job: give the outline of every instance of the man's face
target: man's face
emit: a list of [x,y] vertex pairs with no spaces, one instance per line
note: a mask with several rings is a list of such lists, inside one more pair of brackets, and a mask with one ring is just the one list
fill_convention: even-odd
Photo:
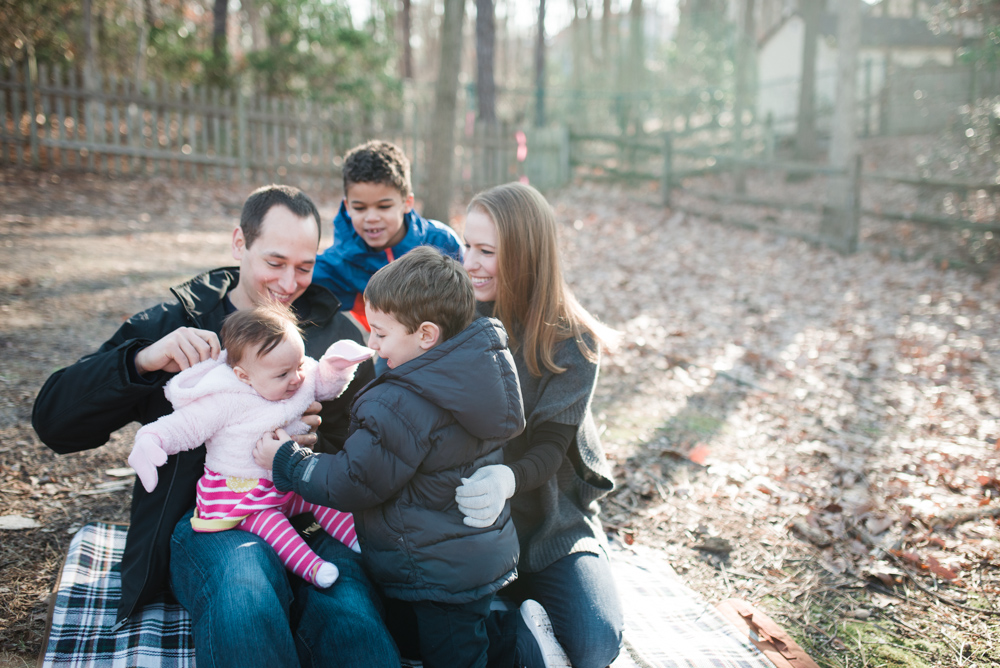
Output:
[[407,231],[404,222],[404,217],[412,208],[413,196],[403,197],[401,193],[391,185],[378,183],[352,183],[347,188],[345,196],[345,204],[355,232],[374,250],[380,251],[398,244],[405,236]]
[[238,377],[250,386],[267,401],[279,401],[291,398],[301,386],[303,381],[304,345],[301,336],[290,328],[287,335],[274,349],[263,355],[256,357],[249,355],[247,360],[235,369]]
[[248,308],[271,300],[289,304],[302,295],[311,282],[318,244],[319,231],[316,220],[311,216],[299,217],[283,205],[275,205],[263,217],[260,233],[251,246],[247,248],[242,230],[238,226],[234,233],[232,248],[233,257],[240,262],[240,281],[236,288],[230,292],[230,298],[237,309]]

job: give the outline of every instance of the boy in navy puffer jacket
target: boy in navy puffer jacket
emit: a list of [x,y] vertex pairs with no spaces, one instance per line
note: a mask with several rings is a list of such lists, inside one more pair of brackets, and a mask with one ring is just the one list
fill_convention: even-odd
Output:
[[488,647],[492,657],[498,650],[487,638],[487,620],[495,592],[514,579],[519,547],[508,505],[492,525],[479,529],[467,526],[455,502],[454,488],[481,466],[502,463],[502,445],[522,431],[525,425],[519,382],[503,326],[495,319],[475,319],[475,301],[470,279],[460,264],[430,247],[416,249],[374,274],[365,291],[366,310],[372,333],[369,342],[390,368],[358,393],[352,407],[351,434],[338,454],[316,454],[295,444],[281,431],[258,442],[254,455],[260,465],[272,469],[276,489],[295,492],[308,501],[354,513],[364,563],[387,597],[408,603],[416,616],[420,649],[425,667],[486,666]]

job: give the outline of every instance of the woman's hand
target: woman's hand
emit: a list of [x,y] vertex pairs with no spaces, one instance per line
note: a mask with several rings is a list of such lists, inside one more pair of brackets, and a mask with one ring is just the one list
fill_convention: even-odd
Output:
[[261,467],[267,470],[272,470],[274,457],[276,453],[282,445],[293,439],[281,428],[270,434],[265,434],[255,445],[253,451],[253,456],[256,463]]
[[505,465],[489,465],[479,469],[469,478],[462,478],[463,484],[456,489],[456,501],[460,510],[465,516],[463,523],[470,527],[483,528],[491,526],[501,514],[506,500],[513,496],[515,489],[515,481],[513,471]]

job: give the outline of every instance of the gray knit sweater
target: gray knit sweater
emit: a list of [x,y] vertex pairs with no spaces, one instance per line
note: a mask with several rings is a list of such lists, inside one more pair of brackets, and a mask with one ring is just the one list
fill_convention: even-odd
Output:
[[[511,500],[511,509],[521,546],[521,555],[517,568],[523,572],[539,572],[566,555],[580,552],[605,553],[606,538],[598,517],[599,507],[597,501],[614,489],[610,470],[591,413],[591,403],[598,376],[598,364],[587,361],[573,339],[558,343],[554,352],[554,362],[567,370],[560,374],[552,373],[543,367],[541,377],[532,376],[527,369],[522,348],[514,351],[514,359],[520,381],[527,426],[523,433],[504,447],[504,462],[510,464],[519,460],[531,446],[535,428],[547,422],[577,426],[577,432],[556,474],[536,489],[519,492]],[[478,304],[480,315],[492,314],[493,303]]]

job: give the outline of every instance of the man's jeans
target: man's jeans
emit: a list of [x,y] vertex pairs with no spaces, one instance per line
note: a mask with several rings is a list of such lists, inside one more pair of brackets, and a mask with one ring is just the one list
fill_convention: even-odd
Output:
[[318,589],[287,571],[272,548],[255,535],[237,528],[215,533],[195,533],[190,525],[191,511],[176,525],[171,542],[171,586],[176,597],[191,615],[198,668],[243,667],[257,665],[272,668],[283,666],[336,666],[344,668],[400,667],[399,655],[380,615],[375,591],[361,567],[360,556],[322,531],[306,540],[320,557],[336,565],[340,572],[338,580],[329,589]]

